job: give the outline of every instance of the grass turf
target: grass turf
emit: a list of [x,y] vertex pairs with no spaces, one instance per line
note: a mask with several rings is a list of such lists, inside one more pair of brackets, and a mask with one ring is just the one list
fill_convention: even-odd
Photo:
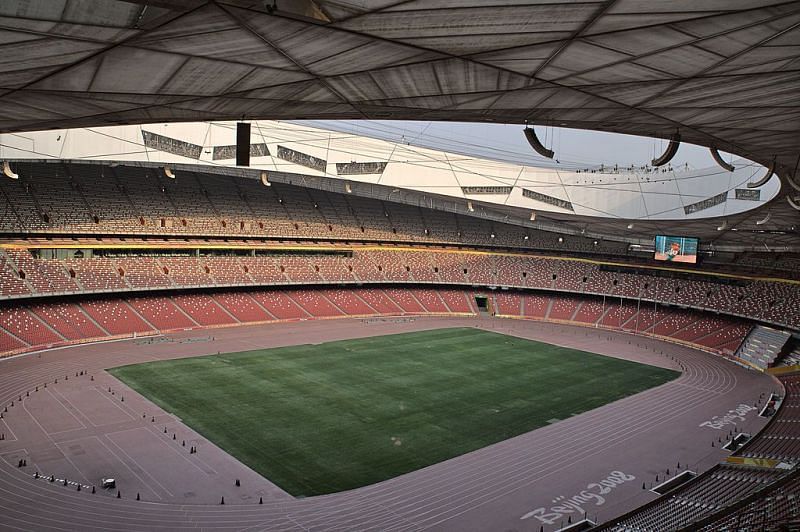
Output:
[[477,449],[638,392],[677,378],[677,372],[471,328],[452,328],[360,339],[139,364],[111,369],[111,373],[259,473],[295,496],[309,496],[346,490],[388,479]]

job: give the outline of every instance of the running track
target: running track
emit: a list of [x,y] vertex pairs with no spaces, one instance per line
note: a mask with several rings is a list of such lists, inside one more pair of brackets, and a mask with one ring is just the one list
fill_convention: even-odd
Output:
[[[15,403],[0,422],[7,439],[0,442],[0,528],[28,530],[541,530],[542,520],[521,517],[539,507],[549,510],[563,497],[569,498],[618,470],[636,478],[606,493],[602,506],[589,502],[582,508],[591,519],[603,522],[656,497],[641,484],[651,485],[681,463],[681,469],[705,470],[728,455],[712,444],[729,432],[698,425],[743,403],[756,406],[764,394],[781,389],[772,377],[741,368],[720,358],[680,346],[606,331],[515,320],[463,318],[418,318],[414,320],[339,320],[229,328],[169,335],[169,342],[126,341],[82,346],[0,360],[0,405]],[[454,326],[474,326],[680,370],[683,376],[670,383],[448,461],[374,485],[347,492],[295,500],[105,373],[104,368],[135,362]],[[92,495],[87,486],[100,484],[92,454],[95,442],[101,442],[106,464],[119,479],[122,500],[100,490]],[[37,470],[44,475],[58,472],[85,485],[82,490],[32,477]],[[751,412],[737,429],[758,432],[766,422]],[[180,440],[198,444],[199,454],[189,455]],[[27,456],[28,467],[17,468],[18,458]],[[544,524],[544,530],[557,530],[561,523]],[[243,478],[242,488],[233,488],[233,478]]]

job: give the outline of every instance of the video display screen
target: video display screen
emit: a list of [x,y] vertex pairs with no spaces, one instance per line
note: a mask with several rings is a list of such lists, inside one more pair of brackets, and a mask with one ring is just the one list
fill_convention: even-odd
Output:
[[655,239],[655,259],[661,261],[684,263],[696,263],[699,242],[698,238],[673,236],[657,235]]

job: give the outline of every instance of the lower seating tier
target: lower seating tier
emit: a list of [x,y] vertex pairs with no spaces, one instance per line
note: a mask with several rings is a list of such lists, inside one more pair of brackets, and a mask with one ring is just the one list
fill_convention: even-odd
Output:
[[[490,311],[499,316],[573,323],[665,337],[681,343],[694,345],[727,356],[733,353],[748,333],[749,326],[745,321],[709,314],[664,308],[654,319],[639,319],[639,309],[628,304],[610,303],[588,296],[504,291],[495,295],[491,291],[478,288],[465,289],[427,285],[423,287],[390,286],[325,288],[256,289],[128,296],[124,294],[97,297],[31,301],[6,301],[0,308],[0,356],[84,341],[152,334],[198,327],[213,327],[286,320],[325,319],[358,316],[406,315],[477,315],[476,295],[488,300]],[[663,323],[670,323],[669,327],[658,328]]]

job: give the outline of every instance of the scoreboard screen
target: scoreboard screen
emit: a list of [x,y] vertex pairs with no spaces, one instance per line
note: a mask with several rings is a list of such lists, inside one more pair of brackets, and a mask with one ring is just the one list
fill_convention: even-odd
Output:
[[697,263],[697,257],[699,241],[698,238],[673,236],[657,235],[655,239],[655,260],[671,262],[688,263]]

